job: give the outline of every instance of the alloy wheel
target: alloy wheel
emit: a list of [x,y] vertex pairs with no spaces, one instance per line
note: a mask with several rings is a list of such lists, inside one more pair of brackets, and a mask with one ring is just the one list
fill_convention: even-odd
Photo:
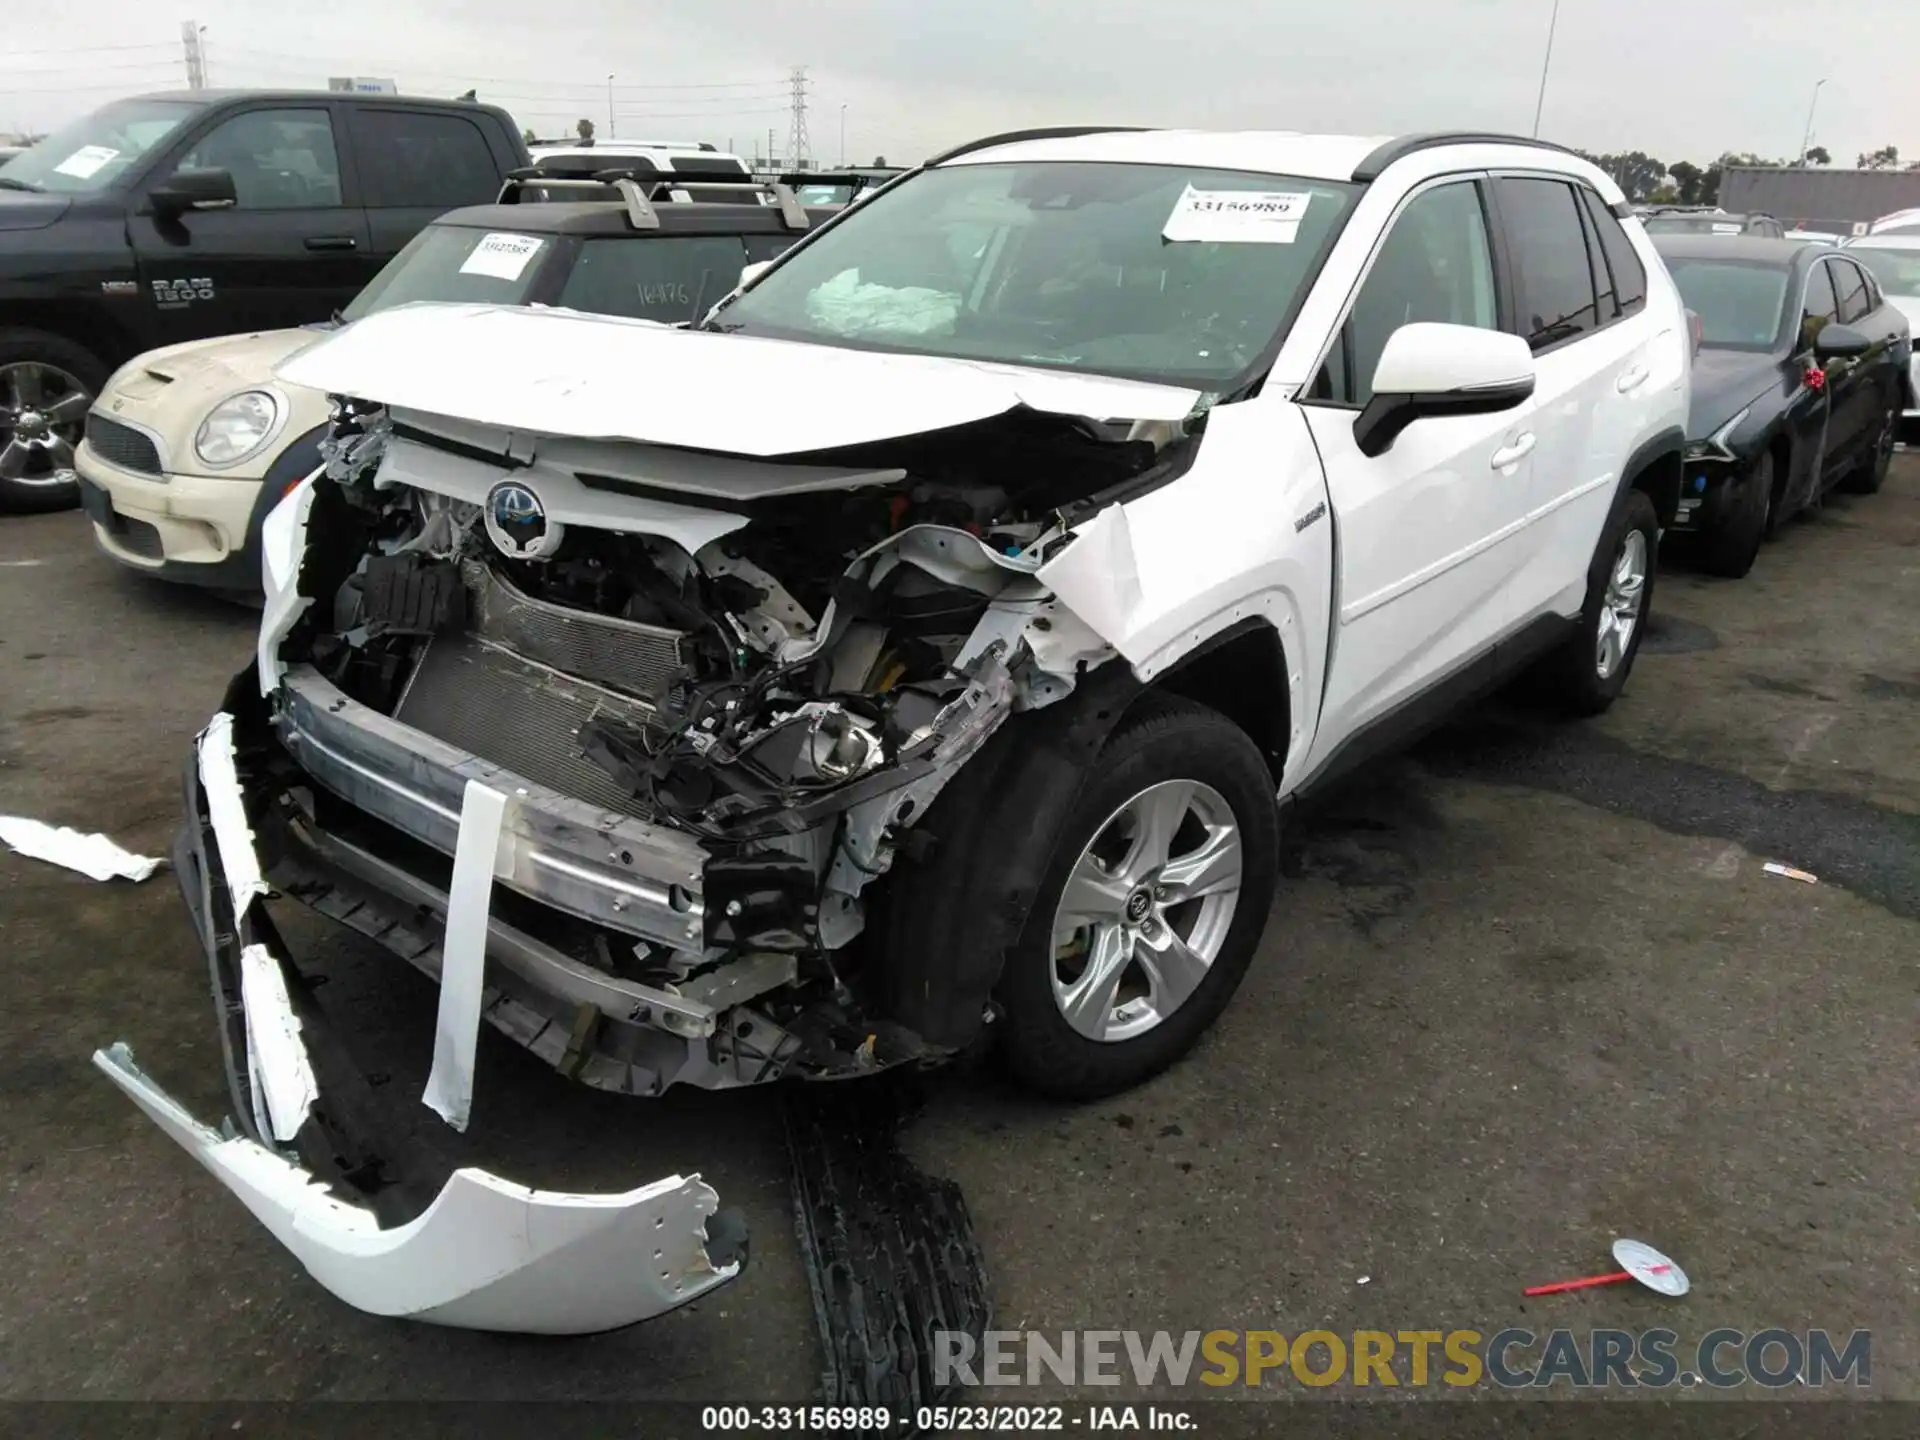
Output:
[[1077,1033],[1096,1042],[1118,1042],[1144,1035],[1175,1013],[1199,988],[1226,942],[1241,892],[1244,842],[1233,812],[1220,792],[1195,780],[1170,780],[1145,788],[1116,809],[1095,833],[1073,865],[1054,915],[1050,964],[1053,995],[1062,1015]]
[[1644,535],[1638,528],[1627,531],[1613,560],[1597,623],[1595,662],[1597,673],[1602,680],[1610,679],[1626,658],[1641,616],[1648,570],[1648,549]]
[[76,376],[61,367],[38,361],[20,361],[0,366],[0,480],[27,486],[69,486],[75,484],[74,456],[94,396]]

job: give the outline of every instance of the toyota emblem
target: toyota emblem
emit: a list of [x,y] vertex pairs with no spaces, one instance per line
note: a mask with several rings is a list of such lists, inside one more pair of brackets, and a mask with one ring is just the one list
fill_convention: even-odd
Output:
[[488,536],[502,553],[513,559],[543,559],[553,554],[558,548],[565,528],[560,523],[549,518],[538,494],[524,482],[510,480],[498,483],[489,491],[484,508],[484,521]]

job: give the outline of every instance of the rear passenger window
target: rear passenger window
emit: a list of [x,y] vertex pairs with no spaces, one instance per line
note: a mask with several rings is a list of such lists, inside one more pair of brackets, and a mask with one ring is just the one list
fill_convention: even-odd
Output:
[[1845,324],[1853,324],[1868,317],[1873,307],[1865,276],[1859,267],[1847,261],[1831,261],[1838,294],[1838,319]]
[[1602,200],[1592,191],[1583,189],[1581,193],[1593,231],[1598,236],[1603,258],[1608,270],[1621,314],[1630,316],[1645,305],[1647,291],[1646,271],[1626,232]]
[[746,262],[744,249],[738,237],[680,237],[676,238],[588,239],[557,300],[560,306],[595,313],[677,324],[691,321],[735,287]]
[[1600,323],[1588,250],[1574,188],[1565,182],[1525,178],[1507,178],[1496,181],[1499,204],[1514,259],[1519,300],[1519,330],[1536,352],[1595,330]]
[[1371,397],[1373,376],[1390,335],[1405,324],[1434,321],[1496,330],[1498,322],[1488,231],[1477,186],[1472,181],[1440,185],[1417,196],[1402,210],[1370,268],[1334,351],[1308,393],[1310,397],[1363,406]]
[[1804,350],[1812,347],[1822,329],[1837,318],[1838,306],[1835,289],[1831,277],[1831,266],[1823,261],[1815,265],[1810,273],[1800,329],[1800,349]]
[[484,135],[472,121],[457,115],[375,109],[348,107],[349,125],[354,140],[366,205],[373,208],[429,208],[439,211],[495,200],[502,180]]

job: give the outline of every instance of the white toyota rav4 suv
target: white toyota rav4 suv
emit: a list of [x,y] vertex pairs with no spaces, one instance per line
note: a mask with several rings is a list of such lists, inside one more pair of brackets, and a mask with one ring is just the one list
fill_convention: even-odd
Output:
[[583,1083],[627,1094],[852,1076],[945,1058],[989,1035],[1021,1079],[1055,1095],[1094,1096],[1141,1082],[1185,1052],[1228,1002],[1269,923],[1283,805],[1525,664],[1570,711],[1595,713],[1621,693],[1648,622],[1657,538],[1678,501],[1691,357],[1678,293],[1612,180],[1574,153],[1504,136],[1347,137],[1098,130],[1006,135],[939,157],[837,215],[683,331],[562,310],[419,304],[372,315],[285,362],[282,377],[336,397],[325,462],[266,522],[267,602],[256,658],[198,744],[178,868],[217,978],[236,1133],[200,1126],[114,1046],[99,1065],[228,1185],[339,1296],[371,1310],[489,1328],[588,1330],[645,1318],[722,1283],[738,1263],[705,1227],[717,1200],[696,1175],[604,1197],[533,1191],[463,1168],[423,1213],[374,1194],[401,1151],[356,1134],[311,982],[266,918],[270,894],[298,899],[386,944],[441,985],[428,1106],[465,1128],[481,1018]]

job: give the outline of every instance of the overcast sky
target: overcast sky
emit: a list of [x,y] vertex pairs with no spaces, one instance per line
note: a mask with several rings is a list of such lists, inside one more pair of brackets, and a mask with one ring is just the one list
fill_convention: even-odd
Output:
[[[746,152],[787,144],[789,68],[807,65],[812,156],[839,159],[843,105],[848,159],[906,161],[971,137],[1036,124],[1109,123],[1377,132],[1476,127],[1525,132],[1531,127],[1553,0],[819,0],[788,4],[739,0],[179,0],[165,20],[149,0],[89,0],[67,9],[36,8],[32,24],[0,27],[0,129],[52,127],[116,94],[183,84],[179,18],[191,12],[203,27],[213,84],[316,86],[335,73],[393,77],[405,91],[452,95],[472,85],[545,135],[588,115],[607,134],[607,72],[615,74],[616,136],[708,140]],[[1561,0],[1541,134],[1592,151],[1641,148],[1669,162],[1747,150],[1784,158],[1797,153],[1816,81],[1824,77],[1813,135],[1842,164],[1889,143],[1920,161],[1920,0]]]

